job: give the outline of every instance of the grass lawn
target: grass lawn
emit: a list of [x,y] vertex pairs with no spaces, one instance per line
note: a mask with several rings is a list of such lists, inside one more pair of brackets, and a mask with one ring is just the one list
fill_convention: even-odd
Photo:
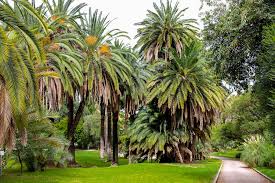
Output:
[[214,152],[209,155],[213,156],[217,156],[231,158],[236,158],[236,154],[240,153],[242,151],[234,150],[226,150],[228,151],[218,152]]
[[[88,151],[78,150],[80,151],[76,151],[76,160],[81,166],[82,167],[109,167],[111,164],[111,162],[106,162],[105,160],[101,160],[98,151]],[[123,158],[119,158],[119,164],[122,165],[126,165],[128,164],[128,160]]]
[[274,167],[273,169],[265,167],[257,167],[256,169],[262,173],[266,175],[274,180],[275,180],[275,171]]
[[[22,176],[18,176],[16,172],[12,171],[4,172],[4,176],[0,178],[0,183],[125,183],[129,182],[134,183],[150,183],[154,182],[159,183],[205,183],[212,182],[220,166],[220,161],[211,159],[190,164],[166,164],[148,163],[125,165],[121,165],[117,167],[103,167],[110,165],[98,159],[97,152],[77,151],[77,161],[83,166],[97,166],[97,168],[93,167],[87,168],[75,168],[53,169],[48,169],[44,172],[38,172],[32,173],[28,172],[24,172]],[[119,161],[124,164],[126,160]],[[90,152],[92,156],[88,156]]]

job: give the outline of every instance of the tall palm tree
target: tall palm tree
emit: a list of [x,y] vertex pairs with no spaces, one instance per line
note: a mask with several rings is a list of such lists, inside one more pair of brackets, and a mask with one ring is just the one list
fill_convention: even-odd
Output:
[[[111,22],[108,18],[108,16],[104,16],[100,11],[96,10],[93,12],[89,8],[89,14],[84,18],[82,22],[86,44],[87,45],[86,50],[87,58],[85,62],[85,72],[87,75],[87,80],[89,91],[91,91],[92,97],[96,101],[100,102],[101,112],[101,136],[100,155],[102,159],[104,156],[104,148],[105,144],[104,133],[105,110],[111,106],[113,117],[114,130],[114,132],[117,124],[119,109],[118,111],[119,101],[118,97],[120,93],[119,89],[119,85],[120,81],[130,81],[124,78],[128,75],[126,74],[131,72],[131,66],[122,58],[120,54],[120,50],[112,46],[112,40],[121,36],[125,36],[125,32],[115,29],[108,31],[108,27]],[[118,133],[114,133],[114,139],[117,139],[116,134]],[[113,140],[114,144],[116,144],[116,140]]]
[[189,146],[194,153],[194,146],[196,138],[199,138],[204,141],[209,130],[209,126],[214,122],[214,117],[223,106],[223,102],[225,98],[225,93],[222,87],[216,84],[215,79],[210,71],[200,57],[200,43],[197,41],[192,41],[179,56],[175,51],[170,55],[171,59],[171,63],[164,62],[162,66],[164,69],[160,72],[154,74],[148,83],[148,91],[147,101],[148,103],[156,100],[159,108],[170,115],[171,121],[168,128],[172,131],[176,130],[181,123],[187,123],[191,141]]
[[147,61],[151,61],[158,60],[158,58],[164,58],[167,62],[170,49],[175,49],[179,54],[183,51],[189,39],[193,38],[195,34],[197,29],[194,25],[196,25],[196,21],[193,19],[185,19],[184,14],[187,8],[182,10],[179,7],[179,1],[174,4],[169,0],[167,0],[165,4],[163,1],[160,2],[160,6],[153,2],[154,11],[148,10],[147,19],[146,17],[143,21],[135,24],[139,26],[138,31],[136,38],[138,38],[137,45],[144,57]]
[[[26,141],[25,120],[23,115],[27,105],[37,106],[37,88],[34,64],[33,59],[38,63],[43,63],[43,51],[38,40],[33,32],[28,29],[17,14],[15,9],[5,2],[1,0],[0,3],[0,47],[1,56],[0,61],[0,96],[1,100],[0,109],[0,121],[1,125],[0,132],[0,146],[5,145],[10,149],[14,146],[15,138],[15,129],[17,128],[21,132],[22,142],[24,145]],[[29,11],[33,12],[33,17],[38,19],[33,8],[28,7]]]

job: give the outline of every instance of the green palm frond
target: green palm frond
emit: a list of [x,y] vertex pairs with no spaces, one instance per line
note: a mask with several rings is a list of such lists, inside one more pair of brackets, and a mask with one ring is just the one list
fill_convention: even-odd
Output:
[[170,56],[171,62],[164,65],[164,69],[151,77],[148,82],[148,89],[147,102],[149,103],[156,99],[158,103],[158,107],[164,111],[167,110],[171,111],[171,115],[175,115],[179,113],[183,116],[181,120],[187,122],[192,127],[198,127],[201,131],[213,122],[215,114],[223,107],[223,102],[225,98],[225,91],[219,86],[216,83],[212,73],[208,70],[204,62],[200,58],[200,44],[194,40],[190,45],[186,47],[184,52],[180,55],[178,55],[175,50]]
[[186,45],[188,45],[189,40],[194,38],[196,34],[197,30],[196,26],[196,20],[192,19],[185,19],[184,16],[186,9],[181,10],[179,7],[179,1],[174,4],[169,0],[167,0],[165,4],[162,0],[159,5],[153,2],[154,11],[148,10],[147,17],[143,21],[136,24],[138,27],[139,25],[138,32],[135,38],[138,38],[137,46],[140,50],[146,60],[151,61],[158,60],[158,58],[168,59],[168,54],[169,50],[174,49],[179,53],[183,51]]

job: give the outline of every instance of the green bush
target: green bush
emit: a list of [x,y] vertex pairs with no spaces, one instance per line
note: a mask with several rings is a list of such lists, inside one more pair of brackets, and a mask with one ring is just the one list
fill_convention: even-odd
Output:
[[259,135],[255,135],[257,136],[251,136],[250,138],[246,139],[243,145],[243,150],[241,156],[241,160],[242,160],[252,167],[261,166],[270,166],[270,164],[274,161],[275,157],[275,149],[273,144],[269,142],[261,136]]
[[27,123],[26,128],[27,145],[22,145],[20,138],[17,138],[16,147],[13,152],[13,154],[21,164],[24,163],[29,171],[33,172],[39,169],[43,172],[48,163],[54,166],[62,161],[62,156],[67,152],[66,148],[68,145],[68,143],[64,136],[59,134],[57,129],[54,127],[49,119],[51,116],[45,112],[40,113],[32,111],[26,114],[26,119]]

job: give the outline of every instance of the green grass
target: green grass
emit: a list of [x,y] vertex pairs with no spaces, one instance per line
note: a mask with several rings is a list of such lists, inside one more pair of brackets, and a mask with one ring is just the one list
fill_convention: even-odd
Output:
[[236,155],[242,151],[234,150],[225,150],[227,151],[219,152],[214,152],[209,155],[213,156],[217,156],[231,158],[236,158]]
[[261,167],[257,167],[256,169],[267,176],[273,179],[274,181],[275,179],[275,169],[273,168]]
[[[211,182],[215,176],[220,166],[220,161],[211,159],[190,164],[166,164],[148,163],[125,165],[121,165],[117,167],[103,167],[110,165],[105,162],[98,159],[97,152],[79,151],[77,153],[77,159],[81,166],[96,166],[98,167],[82,168],[47,169],[45,172],[38,172],[32,173],[28,172],[24,172],[22,176],[17,176],[18,172],[12,171],[5,171],[4,176],[0,178],[0,183],[110,183],[108,182],[117,183],[124,183],[128,182],[135,183],[150,183],[154,182],[159,183],[183,183],[181,182],[190,183],[204,183]],[[120,160],[121,164],[128,162],[125,160]]]
[[[87,151],[79,150],[81,151],[76,151],[76,160],[80,165],[82,167],[109,167],[111,164],[111,162],[106,162],[106,160],[101,160],[98,151]],[[119,164],[122,165],[126,165],[128,164],[128,160],[123,158],[119,158]]]

